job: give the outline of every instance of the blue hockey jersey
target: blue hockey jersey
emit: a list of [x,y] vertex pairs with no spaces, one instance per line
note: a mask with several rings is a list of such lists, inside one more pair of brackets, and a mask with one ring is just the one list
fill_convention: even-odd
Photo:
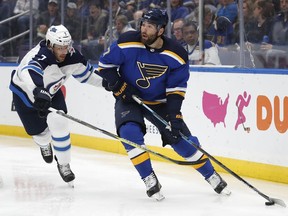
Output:
[[101,73],[111,73],[118,71],[121,77],[124,81],[138,89],[140,92],[140,97],[148,104],[152,104],[166,102],[166,95],[171,94],[178,94],[184,97],[186,90],[189,77],[189,68],[187,51],[182,46],[171,39],[163,36],[163,45],[161,49],[153,49],[144,45],[141,41],[141,36],[139,31],[130,31],[121,35],[119,39],[110,46],[106,52],[104,52],[99,61],[99,75],[103,77]]

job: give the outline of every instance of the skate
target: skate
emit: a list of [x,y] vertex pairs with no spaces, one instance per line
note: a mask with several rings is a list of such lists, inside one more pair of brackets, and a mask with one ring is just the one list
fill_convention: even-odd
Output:
[[230,195],[231,193],[232,192],[227,189],[227,184],[215,170],[214,173],[207,179],[206,180],[212,187],[216,193],[221,194]]
[[165,198],[161,192],[160,190],[162,186],[161,185],[158,180],[154,172],[153,172],[148,176],[143,179],[143,180],[146,186],[147,191],[146,192],[149,198],[150,197],[151,197],[159,201],[163,200]]
[[74,187],[73,180],[75,179],[75,175],[74,174],[70,168],[70,166],[67,162],[67,164],[59,164],[56,156],[55,155],[55,159],[57,163],[57,167],[61,177],[62,177],[63,181],[67,182],[70,187]]
[[53,153],[50,142],[48,145],[44,147],[40,146],[40,148],[41,154],[43,158],[46,163],[52,163],[53,159]]

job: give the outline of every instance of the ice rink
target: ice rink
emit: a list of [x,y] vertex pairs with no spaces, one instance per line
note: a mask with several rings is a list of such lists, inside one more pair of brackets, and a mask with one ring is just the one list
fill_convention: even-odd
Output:
[[[46,164],[41,157],[40,150],[31,139],[0,136],[0,177],[2,183],[0,187],[0,216],[105,216],[208,216],[288,216],[288,208],[284,208],[278,205],[270,206],[265,206],[265,199],[242,182],[229,174],[222,174],[232,192],[230,196],[219,195],[214,192],[209,184],[192,168],[163,162],[153,161],[154,169],[163,187],[163,192],[166,198],[162,201],[158,202],[147,197],[144,184],[129,160],[127,156],[81,148],[73,146],[71,167],[76,176],[74,183],[75,187],[71,188],[62,180],[57,170],[55,161],[51,164]],[[260,191],[270,197],[281,199],[288,205],[288,185],[269,182],[243,177],[247,181]]]

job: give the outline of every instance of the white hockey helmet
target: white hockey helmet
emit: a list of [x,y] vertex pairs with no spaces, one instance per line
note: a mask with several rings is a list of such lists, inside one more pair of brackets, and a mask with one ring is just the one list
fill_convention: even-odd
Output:
[[72,44],[72,39],[70,34],[66,27],[65,27],[62,25],[53,25],[47,30],[46,37],[46,43],[47,45],[51,45],[53,47],[56,43],[56,45],[65,46],[71,46]]

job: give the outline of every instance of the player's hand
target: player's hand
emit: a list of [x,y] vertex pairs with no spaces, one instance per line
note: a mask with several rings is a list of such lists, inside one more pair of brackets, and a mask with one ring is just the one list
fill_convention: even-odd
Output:
[[179,142],[181,138],[180,132],[182,131],[183,125],[183,118],[181,113],[177,113],[179,114],[170,114],[168,115],[168,119],[170,127],[171,128],[167,128],[166,131],[167,138],[169,139],[170,144],[174,144]]
[[109,84],[107,80],[103,78],[102,81],[102,87],[106,88],[104,89],[108,91],[112,91],[112,90],[109,86]]
[[[112,87],[113,95],[117,98],[121,99],[125,102],[134,102],[133,95],[139,95],[139,91],[135,88],[132,86],[121,80],[118,80],[115,85]],[[110,88],[111,90],[111,87],[107,87]]]
[[33,91],[35,101],[34,102],[34,108],[37,109],[39,117],[43,118],[47,116],[49,107],[51,106],[51,96],[48,91],[44,88],[40,87],[36,87]]

